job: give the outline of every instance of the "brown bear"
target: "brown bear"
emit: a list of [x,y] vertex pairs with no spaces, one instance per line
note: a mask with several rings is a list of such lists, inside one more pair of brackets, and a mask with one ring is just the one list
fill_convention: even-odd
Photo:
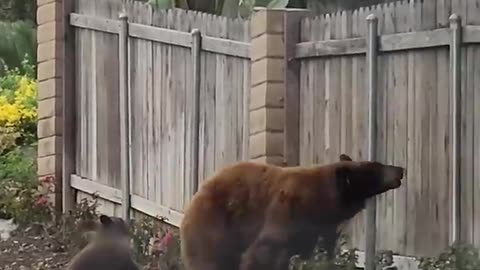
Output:
[[219,270],[288,269],[289,258],[297,254],[304,258],[309,257],[313,251],[319,237],[323,238],[327,252],[331,256],[335,246],[338,225],[350,219],[364,208],[367,199],[376,195],[400,187],[405,168],[375,162],[363,161],[353,161],[347,155],[341,154],[339,162],[311,167],[281,167],[253,162],[244,161],[225,167],[205,182],[194,196],[184,214],[180,229],[182,259],[188,270]]
[[91,236],[92,239],[90,243],[77,254],[73,257],[68,266],[67,270],[138,270],[138,267],[131,257],[130,250],[130,236],[128,226],[121,218],[102,215],[98,218],[100,219],[100,224],[88,224],[88,227],[94,230],[94,236]]

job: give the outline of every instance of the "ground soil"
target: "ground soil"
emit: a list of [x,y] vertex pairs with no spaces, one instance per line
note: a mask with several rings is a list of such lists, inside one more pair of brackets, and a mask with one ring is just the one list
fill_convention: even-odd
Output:
[[35,232],[30,228],[14,231],[9,239],[0,241],[0,270],[39,270],[64,269],[68,261],[72,254],[58,246],[48,237],[43,236],[41,233]]
[[[69,249],[59,244],[51,237],[32,228],[26,228],[12,232],[11,237],[6,240],[0,240],[0,270],[62,270],[66,269],[67,264],[71,257],[77,252],[79,248]],[[152,263],[144,265],[138,265],[144,270],[158,270],[159,266],[150,266]]]

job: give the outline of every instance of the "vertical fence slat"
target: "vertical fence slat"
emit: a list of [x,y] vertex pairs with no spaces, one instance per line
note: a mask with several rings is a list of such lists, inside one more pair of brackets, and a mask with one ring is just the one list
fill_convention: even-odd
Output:
[[460,198],[461,194],[460,183],[460,154],[461,144],[460,140],[461,124],[461,116],[460,111],[461,101],[460,97],[461,85],[461,75],[460,71],[461,67],[460,61],[461,41],[461,18],[456,14],[452,14],[450,17],[450,27],[452,31],[452,38],[450,48],[451,81],[452,109],[452,165],[452,215],[451,236],[451,244],[459,240],[461,235],[460,228],[461,228],[460,223],[461,220],[460,215],[461,211]]
[[122,13],[118,16],[121,21],[121,27],[119,33],[119,77],[120,81],[119,85],[120,93],[120,117],[121,133],[120,135],[122,139],[121,148],[121,154],[122,156],[121,161],[122,211],[123,217],[127,222],[130,216],[130,167],[131,161],[130,157],[131,149],[130,135],[131,131],[130,126],[130,97],[128,79],[128,17],[126,13]]
[[299,164],[299,130],[300,126],[299,101],[300,83],[299,81],[300,63],[294,59],[295,55],[295,46],[300,40],[300,20],[307,14],[307,10],[294,10],[285,12],[284,26],[285,56],[286,63],[284,72],[285,84],[284,95],[286,103],[285,104],[285,136],[284,145],[285,161],[288,166],[294,166]]
[[198,190],[199,178],[199,145],[200,113],[200,97],[201,79],[200,75],[201,59],[200,55],[201,45],[201,33],[199,29],[194,29],[191,31],[192,39],[191,53],[192,61],[192,92],[194,96],[193,107],[193,136],[192,144],[194,160],[192,165],[193,175],[191,181],[193,181],[192,186],[192,195]]
[[63,100],[62,111],[63,119],[63,125],[62,164],[62,211],[65,213],[73,208],[75,201],[75,193],[71,187],[70,182],[71,175],[75,172],[76,162],[76,133],[76,94],[75,65],[77,64],[75,60],[75,44],[76,40],[75,35],[75,29],[69,25],[69,14],[74,11],[75,0],[63,0],[63,13],[65,17],[64,22],[64,30],[65,42],[63,54],[64,60],[63,87]]
[[[376,116],[377,112],[376,108],[377,80],[377,28],[378,20],[376,16],[371,14],[367,17],[368,29],[367,43],[368,45],[367,51],[368,81],[368,99],[369,103],[368,120],[368,160],[376,160],[376,137],[377,133],[376,126]],[[365,254],[366,258],[365,265],[365,270],[375,270],[376,268],[375,256],[376,242],[376,198],[368,199],[366,213],[366,241]]]

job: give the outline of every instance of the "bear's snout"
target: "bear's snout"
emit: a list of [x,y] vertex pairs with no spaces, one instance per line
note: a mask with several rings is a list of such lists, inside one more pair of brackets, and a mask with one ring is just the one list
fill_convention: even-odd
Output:
[[386,166],[384,169],[384,179],[385,185],[389,188],[393,189],[397,188],[401,186],[401,180],[404,176],[406,172],[406,169],[402,167],[396,166]]

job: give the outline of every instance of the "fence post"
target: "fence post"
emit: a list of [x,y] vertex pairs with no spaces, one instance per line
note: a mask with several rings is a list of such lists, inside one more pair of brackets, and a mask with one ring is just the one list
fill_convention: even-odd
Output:
[[[376,154],[376,143],[377,127],[376,123],[377,111],[377,60],[377,45],[378,37],[377,30],[378,18],[373,14],[371,14],[366,17],[368,28],[367,47],[367,55],[366,53],[368,69],[368,99],[369,103],[368,132],[368,159],[373,161],[377,159]],[[376,198],[374,197],[367,201],[366,212],[366,236],[365,259],[365,270],[376,270],[376,263],[375,258],[376,254]]]
[[452,165],[452,209],[451,240],[450,238],[451,244],[461,240],[461,229],[460,225],[461,221],[461,211],[460,188],[461,184],[460,179],[460,160],[461,155],[460,150],[461,114],[460,110],[461,104],[460,94],[461,90],[461,75],[460,70],[461,66],[460,62],[461,58],[461,18],[456,14],[452,14],[450,17],[451,40],[450,49],[450,61],[451,83],[450,87],[452,98]]
[[299,97],[300,85],[299,81],[300,71],[300,63],[295,58],[295,52],[296,44],[300,42],[301,24],[301,19],[308,15],[308,9],[287,9],[284,18],[284,31],[285,53],[284,57],[285,61],[284,79],[285,87],[285,110],[284,114],[285,122],[284,135],[285,133],[284,150],[284,158],[287,166],[294,166],[299,165],[299,132],[300,128],[299,123],[300,119],[299,106]]
[[72,188],[70,183],[71,175],[75,172],[76,154],[76,126],[75,122],[76,118],[75,81],[75,30],[69,23],[70,13],[74,11],[75,2],[72,0],[63,0],[64,36],[63,61],[64,61],[62,94],[63,98],[62,111],[63,109],[63,130],[62,134],[63,138],[62,149],[62,206],[63,214],[74,208],[75,200],[75,192]]
[[119,79],[120,101],[120,117],[121,155],[122,205],[122,210],[123,218],[128,222],[130,218],[130,200],[131,158],[131,137],[130,118],[131,112],[130,103],[130,89],[128,81],[128,15],[123,12],[118,16],[121,22],[119,32]]
[[193,107],[193,118],[192,120],[194,125],[193,134],[193,162],[192,166],[193,170],[192,185],[191,196],[198,190],[199,180],[199,143],[200,115],[200,85],[201,81],[200,72],[200,65],[201,57],[200,59],[201,43],[201,33],[199,29],[192,29],[191,33],[192,41],[191,47],[192,75],[192,79],[193,83],[192,88],[192,92],[194,96]]

